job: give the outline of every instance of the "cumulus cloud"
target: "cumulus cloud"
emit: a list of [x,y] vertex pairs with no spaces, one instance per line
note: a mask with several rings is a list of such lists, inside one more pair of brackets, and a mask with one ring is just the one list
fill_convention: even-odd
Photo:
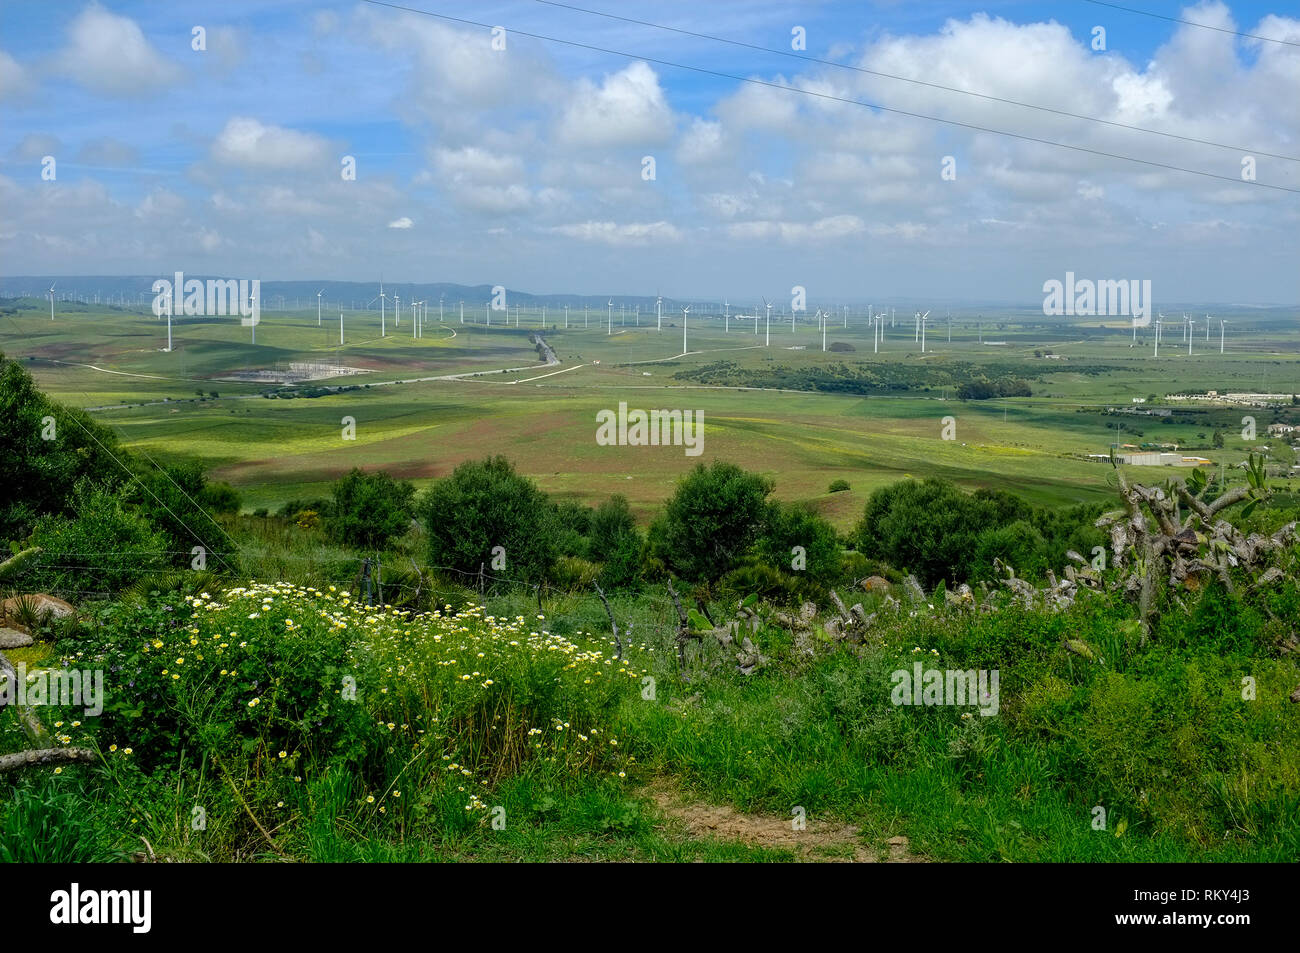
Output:
[[99,94],[121,97],[137,97],[155,94],[179,81],[182,75],[180,68],[167,59],[151,44],[135,21],[92,3],[80,12],[68,26],[66,44],[54,59],[54,69]]
[[558,125],[556,136],[559,141],[576,146],[652,145],[668,141],[674,127],[673,115],[657,76],[648,64],[638,61],[618,72],[608,75],[599,86],[585,79],[579,81]]
[[327,142],[322,137],[278,126],[265,124],[253,118],[236,116],[229,119],[213,143],[212,152],[213,158],[225,164],[266,169],[284,169],[299,168],[322,162],[327,153]]
[[409,229],[413,227],[413,222],[411,218],[404,216],[389,222],[387,227],[391,229]]

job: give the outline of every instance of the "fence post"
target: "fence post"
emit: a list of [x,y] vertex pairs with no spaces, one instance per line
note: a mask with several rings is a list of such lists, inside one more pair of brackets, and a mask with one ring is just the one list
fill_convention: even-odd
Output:
[[362,582],[363,598],[367,604],[373,605],[373,601],[371,597],[371,563],[369,557],[363,559],[362,576],[361,584]]

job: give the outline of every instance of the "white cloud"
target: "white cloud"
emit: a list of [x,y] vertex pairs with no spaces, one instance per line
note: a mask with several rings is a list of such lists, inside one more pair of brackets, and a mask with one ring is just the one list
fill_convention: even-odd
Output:
[[151,96],[180,80],[181,70],[165,57],[150,43],[134,20],[109,11],[93,2],[73,19],[68,28],[68,42],[54,59],[55,69],[97,93],[121,97]]
[[13,57],[0,49],[0,101],[19,99],[27,92],[31,84],[26,71]]
[[595,242],[618,246],[627,245],[641,245],[677,241],[683,237],[681,231],[667,221],[621,224],[608,221],[589,221],[552,227],[551,232],[584,241]]
[[674,128],[673,116],[655,72],[646,63],[637,61],[616,73],[607,75],[599,86],[584,79],[579,81],[558,125],[556,136],[559,141],[573,146],[634,146],[660,144],[668,140]]
[[327,154],[327,141],[317,135],[266,124],[252,118],[238,116],[230,118],[213,143],[212,154],[215,159],[225,164],[266,169],[281,169],[298,168],[321,162]]
[[727,234],[738,239],[759,239],[776,238],[789,243],[836,240],[863,233],[866,229],[862,219],[854,215],[835,215],[809,223],[761,220],[733,224],[727,227]]
[[387,227],[391,229],[409,229],[413,227],[413,222],[411,218],[404,216],[389,222]]

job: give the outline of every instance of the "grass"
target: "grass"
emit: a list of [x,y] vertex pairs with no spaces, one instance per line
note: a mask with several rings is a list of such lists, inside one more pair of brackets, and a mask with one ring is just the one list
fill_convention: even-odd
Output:
[[[312,311],[265,313],[255,347],[233,319],[178,319],[173,353],[160,353],[160,324],[151,315],[80,307],[52,322],[39,302],[0,319],[12,336],[5,346],[55,399],[90,408],[128,445],[163,461],[195,459],[242,491],[246,510],[324,494],[329,483],[355,465],[381,467],[422,487],[467,459],[504,452],[547,492],[591,503],[622,492],[643,520],[668,495],[677,477],[696,461],[675,448],[600,447],[594,441],[596,411],[627,401],[630,407],[688,407],[705,413],[704,460],[726,459],[779,477],[779,496],[816,502],[844,530],[869,491],[906,475],[942,476],[968,487],[1003,487],[1045,506],[1094,501],[1108,493],[1101,468],[1077,455],[1105,451],[1111,442],[1157,440],[1199,447],[1214,428],[1227,431],[1224,451],[1195,451],[1223,463],[1237,463],[1249,445],[1239,438],[1241,412],[1224,408],[1168,425],[1098,414],[1108,405],[1129,405],[1129,397],[1192,388],[1300,391],[1300,334],[1266,314],[1227,315],[1238,329],[1227,354],[1166,346],[1157,362],[1121,328],[1069,325],[1026,312],[983,315],[986,337],[1009,341],[1006,349],[979,345],[973,316],[956,320],[952,344],[934,327],[923,357],[902,318],[875,355],[869,325],[830,329],[830,338],[855,344],[850,354],[822,354],[818,332],[803,317],[795,333],[774,324],[772,348],[756,347],[751,325],[735,321],[729,334],[711,317],[691,322],[690,354],[682,357],[675,318],[656,334],[652,317],[609,334],[592,313],[592,327],[546,332],[567,373],[514,383],[548,371],[410,383],[416,378],[537,364],[528,336],[540,326],[540,314],[524,314],[520,328],[432,322],[424,339],[411,340],[407,324],[380,340],[375,316],[347,313],[348,345],[338,348],[336,323],[317,328]],[[795,372],[843,363],[919,376],[965,367],[1013,372],[1032,381],[1035,397],[977,402],[955,401],[952,387],[866,396],[699,386],[682,377],[718,360],[734,362],[741,376],[783,366]],[[339,380],[358,389],[318,398],[265,399],[264,385],[218,380],[226,374],[298,360],[336,360],[371,372]],[[829,481],[843,475],[853,484],[850,501],[824,499]],[[956,440],[941,440],[942,418],[956,417]],[[343,417],[356,420],[356,440],[342,439]],[[1062,363],[1033,357],[1043,347],[1068,358]],[[1278,463],[1291,463],[1290,449],[1275,447]],[[1106,427],[1118,421],[1131,428],[1123,433]]]

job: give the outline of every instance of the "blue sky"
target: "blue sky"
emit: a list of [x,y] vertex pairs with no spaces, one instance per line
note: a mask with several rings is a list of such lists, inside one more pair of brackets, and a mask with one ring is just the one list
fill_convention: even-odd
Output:
[[[1153,279],[1156,299],[1293,304],[1300,300],[1296,242],[1300,195],[1237,182],[1244,154],[1300,155],[1300,46],[1253,40],[1088,3],[713,3],[576,1],[574,5],[788,51],[793,26],[807,31],[807,55],[1244,148],[1228,150],[1107,127],[522,0],[500,3],[413,0],[405,5],[507,27],[505,51],[492,50],[487,31],[366,3],[73,2],[0,7],[0,253],[4,274],[222,274],[283,278],[498,283],[527,291],[783,297],[797,283],[817,297],[1035,300],[1044,281],[1064,274]],[[1135,0],[1123,5],[1300,44],[1297,3],[1174,4]],[[1021,141],[677,68],[669,61],[1227,176],[1215,180]],[[1300,162],[1256,155],[1257,180],[1300,190]],[[523,30],[632,54],[615,55],[527,38]],[[356,181],[340,178],[341,157],[356,157]],[[191,50],[192,27],[206,29],[206,51]],[[1106,28],[1106,51],[1091,50],[1092,29]],[[44,157],[56,159],[56,179],[41,178]],[[952,156],[956,179],[941,178],[944,156]],[[655,158],[655,179],[642,177],[644,156]]]

